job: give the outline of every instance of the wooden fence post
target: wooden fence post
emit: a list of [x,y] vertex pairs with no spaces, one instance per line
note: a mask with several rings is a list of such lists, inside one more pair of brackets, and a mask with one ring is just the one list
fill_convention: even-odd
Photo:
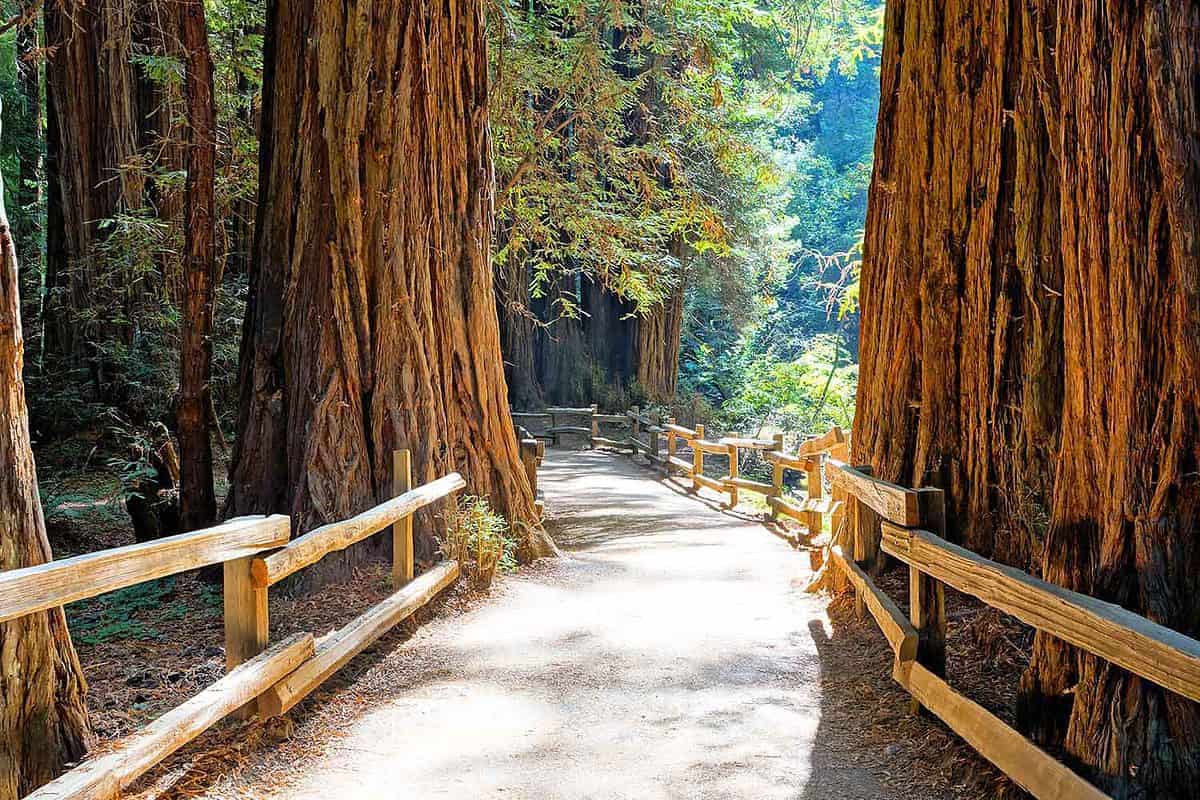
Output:
[[[392,578],[393,588],[397,589],[412,580],[414,576],[413,523],[412,515],[408,514],[393,525],[393,561]],[[411,455],[408,449],[393,450],[393,496],[397,496],[412,489]]]
[[[692,441],[693,457],[693,482],[692,491],[698,494],[700,487],[700,483],[696,476],[703,474],[704,452],[698,445],[697,441]],[[704,436],[704,426],[698,423],[695,428],[696,433],[695,440],[702,440]]]
[[[772,484],[775,497],[783,498],[784,492],[784,487],[785,467],[781,462],[777,461],[772,463]],[[773,450],[780,453],[783,453],[783,433],[776,433],[773,438]],[[771,503],[769,514],[772,521],[779,521],[779,513],[777,507]]]
[[598,409],[598,405],[594,404],[591,407],[592,414],[591,419],[591,433],[592,439],[590,444],[593,449],[596,445],[595,439],[599,436],[599,421],[597,417]]
[[[946,617],[944,584],[920,572],[918,568],[910,565],[910,619],[919,634],[917,661],[935,674],[945,676],[947,621]],[[920,526],[944,539],[946,534],[944,495],[941,489],[931,488],[917,489]]]
[[[667,454],[668,458],[666,464],[666,472],[669,477],[672,473],[673,465],[672,461],[676,456],[676,435],[674,431],[668,429],[667,434]],[[667,425],[675,425],[676,421],[674,417],[667,417]]]
[[[231,672],[234,668],[258,655],[266,649],[269,643],[269,624],[268,587],[255,587],[251,574],[251,563],[255,555],[223,562],[224,623],[225,629],[226,673]],[[251,702],[240,708],[233,716],[245,720],[253,715],[257,703]]]
[[638,418],[641,409],[637,406],[631,406],[632,417],[631,418],[632,422],[630,438],[631,456],[636,456],[638,452],[637,442],[639,441],[640,427],[640,421]]
[[[730,444],[728,447],[729,471],[729,477],[734,478],[739,478],[739,452],[737,446]],[[739,502],[738,486],[734,485],[729,485],[728,490],[730,498],[729,505],[731,509],[736,507]]]
[[[808,498],[815,501],[821,499],[823,495],[821,460],[819,456],[810,456],[805,463],[805,468]],[[823,518],[821,512],[813,510],[808,513],[808,530],[810,541],[821,535],[823,524]]]

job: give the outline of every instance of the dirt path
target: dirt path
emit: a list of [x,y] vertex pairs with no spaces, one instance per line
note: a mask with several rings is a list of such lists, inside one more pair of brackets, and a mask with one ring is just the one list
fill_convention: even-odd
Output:
[[210,797],[259,795],[326,800],[377,798],[775,798],[880,800],[953,797],[911,779],[888,774],[886,763],[830,713],[853,699],[826,692],[822,659],[830,629],[823,599],[804,594],[808,560],[756,522],[706,506],[622,457],[593,452],[551,453],[541,477],[551,518],[567,557],[506,579],[496,597],[460,615],[439,615],[406,643],[379,657],[332,698],[303,706],[292,738],[267,750],[232,780],[210,787]]

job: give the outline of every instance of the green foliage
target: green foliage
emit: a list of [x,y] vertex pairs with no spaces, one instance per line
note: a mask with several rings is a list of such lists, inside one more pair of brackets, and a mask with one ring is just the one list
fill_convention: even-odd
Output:
[[457,560],[461,569],[477,588],[488,588],[498,571],[510,572],[517,568],[517,542],[510,534],[507,520],[493,511],[487,498],[471,495],[463,495],[447,515],[447,525],[442,544],[442,551],[447,558]]
[[[161,638],[163,625],[180,620],[196,612],[178,592],[175,578],[168,577],[122,589],[68,606],[67,614],[73,640],[86,645],[95,645],[113,641],[132,640],[149,640]],[[199,612],[214,617],[219,613],[220,599],[217,588],[205,585],[200,589],[201,605]]]

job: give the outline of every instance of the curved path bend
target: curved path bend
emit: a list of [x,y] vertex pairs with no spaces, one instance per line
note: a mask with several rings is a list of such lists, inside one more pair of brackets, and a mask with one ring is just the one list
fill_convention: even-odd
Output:
[[700,501],[621,455],[557,451],[549,453],[540,477],[553,530],[567,556],[504,579],[495,597],[462,614],[437,617],[353,679],[353,684],[317,706],[351,705],[351,710],[324,707],[300,713],[340,717],[340,730],[321,744],[305,741],[305,719],[290,741],[280,744],[264,762],[244,770],[237,784],[211,789],[300,800],[372,800],[376,798],[637,798],[720,798],[828,800],[880,800],[940,796],[888,788],[853,755],[861,743],[822,718],[831,705],[851,700],[822,695],[822,655],[829,629],[822,598],[804,594],[808,559],[754,521]]

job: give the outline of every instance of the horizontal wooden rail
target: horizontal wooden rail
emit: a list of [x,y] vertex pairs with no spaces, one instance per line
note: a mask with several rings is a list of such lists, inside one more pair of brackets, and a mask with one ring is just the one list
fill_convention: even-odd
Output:
[[830,557],[840,568],[854,586],[883,633],[897,659],[901,661],[912,661],[916,656],[918,635],[916,630],[891,598],[877,587],[871,579],[852,559],[847,557],[839,546],[834,545],[830,549]]
[[764,439],[733,437],[722,437],[719,441],[720,444],[727,446],[732,446],[742,449],[770,451],[775,449],[778,443],[772,439]]
[[632,421],[626,414],[596,414],[591,418],[601,423],[630,425]]
[[697,431],[672,423],[662,425],[667,432],[672,433],[679,437],[689,441],[697,437]]
[[625,413],[633,421],[635,421],[645,425],[657,425],[660,421],[658,418],[649,416],[645,414],[639,413],[636,411],[632,410]]
[[584,435],[591,436],[593,431],[590,427],[578,426],[571,426],[563,425],[547,428],[545,433],[549,435],[555,435],[565,433]]
[[389,630],[425,605],[443,589],[457,579],[459,572],[458,561],[445,561],[424,573],[341,629],[324,637],[317,643],[315,655],[265,691],[259,701],[260,714],[265,718],[285,713],[356,655]]
[[553,415],[549,413],[539,412],[510,412],[510,416],[514,418],[529,419],[551,419]]
[[146,542],[73,557],[31,567],[0,572],[0,622],[170,575],[252,555],[287,543],[290,532],[290,520],[285,515],[236,518],[213,527]]
[[693,463],[676,457],[668,457],[666,461],[670,468],[678,469],[680,471],[690,476],[693,471]]
[[598,446],[603,446],[621,449],[628,447],[627,441],[617,440],[600,436],[591,436],[591,442],[593,447]]
[[1109,796],[1097,789],[981,706],[958,693],[943,680],[916,662],[896,662],[893,678],[923,706],[938,717],[976,750],[1027,791],[1040,800],[1109,800]]
[[818,463],[818,455],[801,456],[790,453],[775,451],[766,451],[765,458],[770,462],[782,465],[786,468],[798,471],[806,471]]
[[465,487],[465,481],[457,472],[451,474],[402,494],[350,519],[321,526],[291,541],[287,546],[268,556],[254,559],[251,565],[251,572],[255,586],[262,588],[272,585],[302,568],[318,561],[329,553],[344,549],[393,524],[408,515]]
[[883,526],[883,550],[957,590],[971,595],[1025,623],[1090,652],[1193,701],[1200,701],[1200,642],[1113,604],[1037,579],[1014,568],[984,558],[923,530],[910,530],[887,524]]
[[738,477],[725,476],[722,480],[726,488],[737,488],[755,492],[769,497],[774,495],[777,491],[776,487],[771,484]]
[[547,414],[558,415],[586,415],[590,417],[595,410],[593,407],[576,408],[566,407],[548,407],[544,410]]
[[821,436],[811,438],[801,443],[797,451],[796,455],[800,457],[829,452],[838,445],[847,442],[842,430],[836,426]]
[[724,456],[729,456],[729,451],[728,446],[715,441],[699,439],[695,439],[691,441],[691,446],[693,450],[700,450],[706,453]]
[[880,515],[883,519],[902,526],[915,526],[920,523],[919,492],[868,475],[838,460],[830,458],[826,462],[831,469],[833,486],[848,493]]
[[314,654],[314,638],[305,632],[286,639],[239,666],[181,705],[164,714],[140,731],[119,742],[114,749],[97,758],[89,760],[27,796],[26,800],[113,800],[141,776],[162,760],[227,716],[254,699]]
[[724,493],[726,490],[722,481],[709,477],[700,473],[693,472],[692,477],[695,482],[700,485],[718,492]]

